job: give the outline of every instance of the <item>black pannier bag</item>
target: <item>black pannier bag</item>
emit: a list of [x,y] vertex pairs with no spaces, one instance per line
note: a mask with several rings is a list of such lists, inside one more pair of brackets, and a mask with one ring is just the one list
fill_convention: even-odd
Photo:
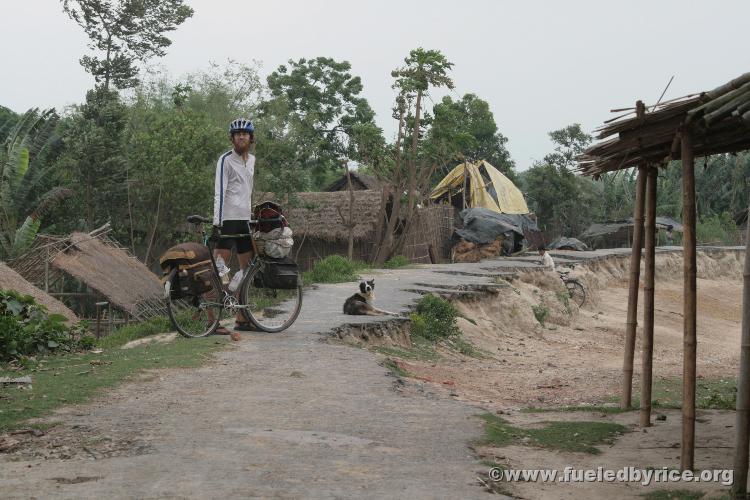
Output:
[[300,284],[300,273],[297,264],[289,257],[277,259],[267,258],[264,268],[254,276],[254,285],[260,288],[283,289],[296,289]]
[[177,269],[171,285],[171,295],[173,299],[204,294],[213,288],[211,276],[213,272],[208,248],[200,243],[188,242],[177,245],[167,250],[160,259],[160,265],[163,271],[163,281],[173,269]]

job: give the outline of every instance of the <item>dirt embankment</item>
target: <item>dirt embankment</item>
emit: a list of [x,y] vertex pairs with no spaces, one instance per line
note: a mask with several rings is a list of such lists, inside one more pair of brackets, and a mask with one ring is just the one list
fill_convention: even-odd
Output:
[[[539,272],[523,273],[495,296],[457,302],[457,306],[466,319],[458,319],[464,338],[489,355],[483,359],[471,358],[445,350],[441,360],[401,360],[402,368],[422,379],[436,381],[448,386],[456,398],[485,404],[496,409],[606,402],[618,394],[620,386],[628,289],[629,259],[617,257],[596,261],[577,267],[572,274],[583,282],[588,292],[587,302],[581,310],[567,300],[560,281],[555,274]],[[732,376],[737,370],[741,306],[742,252],[698,253],[698,377]],[[680,253],[657,254],[656,275],[654,377],[679,377],[682,368],[682,261]],[[640,366],[640,343],[641,329],[639,324],[635,369],[636,387]],[[642,317],[642,290],[638,322]],[[544,325],[537,319],[544,316]]]

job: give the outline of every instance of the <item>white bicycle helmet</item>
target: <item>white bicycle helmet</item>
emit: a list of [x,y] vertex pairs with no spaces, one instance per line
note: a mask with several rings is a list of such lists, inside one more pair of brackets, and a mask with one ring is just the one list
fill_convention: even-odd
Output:
[[246,132],[253,135],[254,129],[253,123],[249,120],[244,118],[239,118],[234,120],[230,124],[229,129],[229,133],[233,134],[237,132]]

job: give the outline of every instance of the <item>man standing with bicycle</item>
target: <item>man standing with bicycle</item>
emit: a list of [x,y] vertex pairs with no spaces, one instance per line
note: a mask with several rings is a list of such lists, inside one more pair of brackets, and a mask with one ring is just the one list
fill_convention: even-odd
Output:
[[[249,152],[254,142],[254,127],[251,121],[243,118],[238,118],[229,124],[229,137],[233,148],[220,157],[216,165],[213,220],[214,232],[226,236],[232,235],[234,238],[222,238],[216,243],[215,256],[223,259],[226,264],[230,262],[232,245],[236,247],[240,267],[244,273],[252,256],[251,230],[249,223],[252,217],[252,208],[251,199],[255,169],[255,156]],[[245,331],[252,330],[238,311],[236,319],[235,329]],[[223,327],[219,327],[215,334],[230,335],[230,331]]]

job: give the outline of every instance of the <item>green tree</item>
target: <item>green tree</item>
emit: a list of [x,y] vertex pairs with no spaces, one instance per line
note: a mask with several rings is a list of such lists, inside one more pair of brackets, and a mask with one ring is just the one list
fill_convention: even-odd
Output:
[[[420,154],[420,137],[422,137],[423,99],[428,96],[431,89],[445,87],[452,89],[454,85],[448,74],[453,65],[440,51],[419,48],[411,51],[403,66],[391,72],[394,79],[393,88],[397,91],[396,104],[393,115],[398,121],[397,139],[394,145],[386,148],[381,160],[375,169],[379,177],[386,180],[392,187],[391,206],[390,213],[386,210],[387,205],[383,199],[380,217],[384,222],[384,226],[378,237],[379,243],[375,258],[375,264],[382,264],[401,250],[406,236],[413,221],[415,209],[421,195],[426,192],[431,178],[441,162],[446,162],[447,158],[426,157]],[[399,195],[406,191],[406,200]],[[386,152],[391,154],[386,160]]]
[[351,66],[349,62],[338,62],[330,58],[318,57],[313,59],[290,60],[268,76],[267,83],[272,98],[261,105],[261,117],[277,124],[282,118],[289,127],[296,130],[296,137],[299,142],[296,156],[302,168],[310,172],[311,185],[307,188],[319,189],[340,173],[341,160],[348,159],[359,161],[365,160],[365,152],[360,148],[382,136],[382,132],[374,122],[374,113],[366,99],[361,94],[363,87],[360,77],[350,74]]
[[110,83],[121,89],[134,87],[137,83],[138,70],[136,63],[163,56],[172,41],[163,34],[175,29],[193,14],[193,9],[184,4],[184,0],[61,0],[64,12],[82,28],[91,41],[89,48],[100,55],[85,55],[80,60],[81,65],[94,77],[97,84],[103,84],[105,89],[109,89]]
[[84,229],[89,231],[108,221],[115,223],[124,219],[123,214],[127,207],[127,174],[122,133],[127,123],[127,108],[115,91],[106,89],[102,86],[88,91],[85,103],[74,108],[74,113],[62,128],[61,133],[65,146],[65,150],[58,163],[65,174],[69,185],[73,188],[76,194],[75,211],[78,215],[77,220],[70,220],[69,229]]
[[580,155],[591,143],[592,137],[583,131],[580,124],[576,123],[563,128],[549,132],[549,136],[554,145],[554,152],[545,156],[543,162],[554,166],[559,170],[565,169],[572,172],[576,167],[576,157]]
[[[239,117],[247,117],[255,122],[258,118],[258,108],[265,90],[258,73],[258,63],[243,64],[233,60],[228,60],[225,64],[210,63],[208,69],[192,73],[182,83],[184,87],[189,87],[189,91],[184,94],[184,107],[208,116],[215,126],[226,130],[230,122]],[[153,87],[157,84],[165,89],[172,88],[173,84],[160,75],[160,79],[155,82],[149,82],[150,92],[154,93]]]
[[0,221],[0,259],[11,259],[20,255],[28,249],[34,241],[42,224],[42,219],[47,216],[54,207],[73,193],[64,187],[48,187],[55,185],[57,180],[51,160],[57,149],[55,131],[59,119],[53,110],[39,112],[36,108],[28,111],[18,119],[8,133],[0,150],[0,210],[2,211]]
[[522,178],[530,207],[536,214],[541,229],[545,230],[549,239],[562,235],[568,236],[577,235],[594,219],[598,218],[601,212],[601,189],[589,179],[576,175],[573,170],[576,164],[575,159],[591,143],[591,136],[583,132],[579,124],[575,124],[548,133],[554,144],[554,152],[545,156],[543,161],[538,162],[523,174]]
[[[486,160],[511,179],[515,181],[514,163],[506,146],[508,139],[500,132],[487,102],[472,94],[465,94],[461,100],[455,101],[448,95],[433,107],[433,121],[426,139],[426,149],[437,155],[453,154],[455,160],[462,161]],[[443,176],[448,172],[442,172]]]
[[169,102],[170,96],[164,96],[166,100],[159,102],[137,101],[130,107],[128,125],[124,134],[126,146],[125,152],[129,184],[128,220],[122,218],[117,231],[120,240],[129,238],[136,253],[148,265],[168,246],[185,238],[185,217],[193,213],[210,215],[213,208],[214,177],[216,160],[223,151],[229,148],[226,131],[212,124],[209,115],[189,109],[181,109]]

